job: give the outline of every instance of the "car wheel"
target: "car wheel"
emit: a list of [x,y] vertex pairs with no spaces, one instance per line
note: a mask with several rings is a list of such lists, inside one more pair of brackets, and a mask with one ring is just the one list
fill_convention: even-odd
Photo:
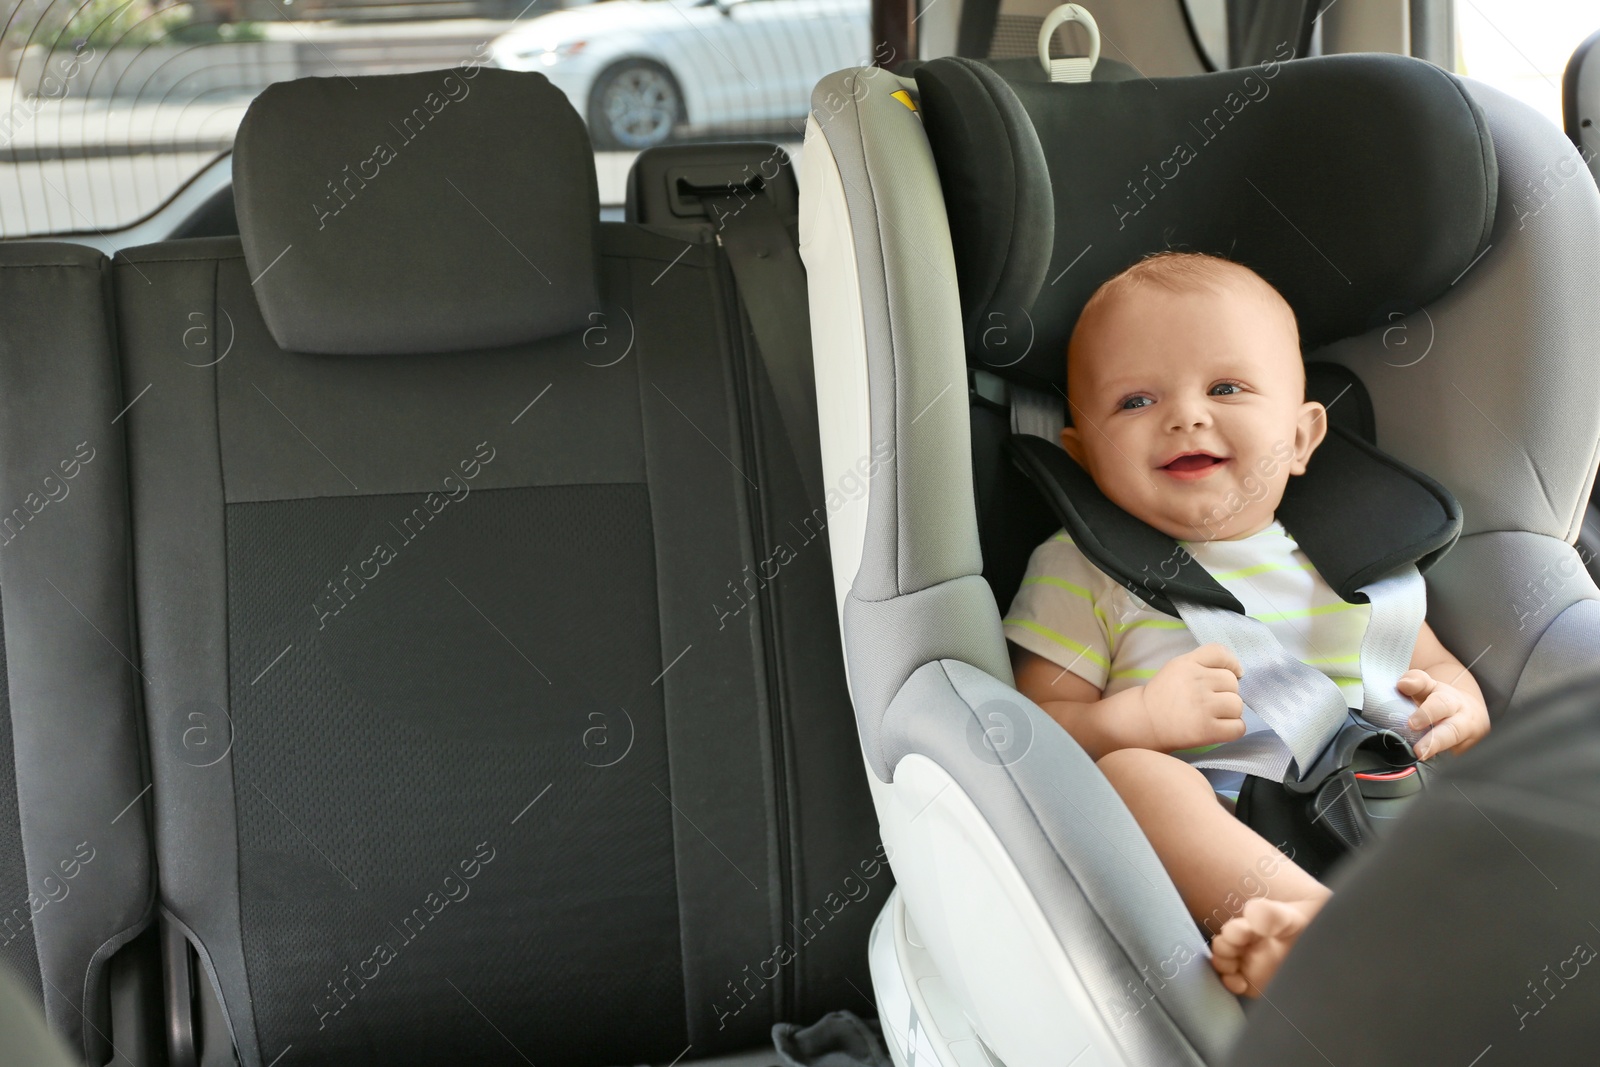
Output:
[[596,148],[639,150],[665,143],[682,117],[682,95],[672,75],[658,64],[643,59],[622,62],[603,73],[591,93],[589,109],[589,130]]

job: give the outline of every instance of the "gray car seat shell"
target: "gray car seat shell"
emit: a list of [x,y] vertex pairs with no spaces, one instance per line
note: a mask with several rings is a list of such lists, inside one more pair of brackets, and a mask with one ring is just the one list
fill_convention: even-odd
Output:
[[[916,113],[917,85],[877,69],[834,73],[816,88],[803,161],[801,235],[809,276],[825,476],[833,485],[864,456],[883,456],[864,499],[843,501],[832,527],[836,590],[865,762],[900,889],[874,938],[893,959],[873,958],[881,999],[919,1014],[883,1020],[897,1055],[924,1046],[929,1030],[952,1045],[981,1041],[1008,1065],[1053,1063],[1091,1049],[1084,1063],[1218,1063],[1243,1016],[1211,972],[1199,934],[1122,804],[1064,731],[1016,692],[977,537],[966,386],[972,298],[962,292],[937,167]],[[1594,473],[1600,430],[1600,387],[1587,367],[1600,329],[1600,196],[1576,187],[1525,225],[1512,206],[1543,165],[1573,155],[1559,133],[1499,92],[1468,81],[1453,81],[1457,110],[1482,114],[1498,161],[1497,189],[1482,189],[1482,172],[1436,178],[1480,182],[1480,198],[1496,206],[1455,254],[1457,266],[1364,321],[1311,329],[1309,357],[1351,368],[1371,394],[1378,446],[1444,484],[1465,506],[1463,537],[1428,573],[1432,626],[1481,680],[1493,716],[1505,711],[1512,693],[1550,687],[1600,649],[1600,597],[1571,548]],[[1408,78],[1449,78],[1422,63],[1381,57],[1341,57],[1313,63],[1376,64]],[[1067,272],[1085,244],[1059,231],[1048,278]],[[1519,618],[1510,596],[1532,581],[1539,592]],[[918,967],[936,969],[941,996],[925,995]],[[938,1028],[952,1018],[960,1040]],[[1005,160],[992,162],[1003,188]]]

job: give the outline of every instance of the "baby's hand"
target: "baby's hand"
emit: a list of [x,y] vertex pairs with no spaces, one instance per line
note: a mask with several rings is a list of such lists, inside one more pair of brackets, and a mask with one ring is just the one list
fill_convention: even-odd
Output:
[[1489,732],[1490,724],[1486,708],[1481,700],[1447,683],[1438,681],[1421,669],[1413,668],[1401,675],[1396,684],[1397,691],[1417,702],[1418,707],[1407,722],[1412,729],[1427,731],[1414,747],[1419,759],[1426,759],[1452,748],[1458,753],[1463,752],[1479,741]]
[[1243,668],[1235,655],[1222,644],[1211,643],[1169,660],[1142,689],[1153,748],[1166,752],[1236,740],[1247,731],[1242,718],[1243,704],[1237,684]]

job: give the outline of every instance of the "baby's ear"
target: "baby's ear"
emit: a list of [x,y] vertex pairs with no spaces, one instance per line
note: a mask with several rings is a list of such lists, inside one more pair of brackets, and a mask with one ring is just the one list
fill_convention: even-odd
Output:
[[1081,437],[1077,428],[1073,426],[1066,426],[1061,431],[1060,437],[1062,447],[1079,466],[1087,468],[1085,462]]
[[1290,468],[1291,475],[1299,475],[1305,472],[1310,457],[1325,438],[1328,430],[1328,420],[1326,408],[1317,401],[1308,401],[1302,404],[1298,414],[1293,457]]

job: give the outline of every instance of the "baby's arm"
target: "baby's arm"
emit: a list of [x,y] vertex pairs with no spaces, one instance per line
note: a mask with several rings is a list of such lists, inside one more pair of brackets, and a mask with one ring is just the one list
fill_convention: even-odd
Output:
[[1478,685],[1466,667],[1443,646],[1425,621],[1420,629],[1409,670],[1397,681],[1396,688],[1419,705],[1409,721],[1411,728],[1428,731],[1415,747],[1419,758],[1429,758],[1450,748],[1459,753],[1473,746],[1489,732],[1490,724],[1485,701]]
[[1234,654],[1219,644],[1208,644],[1171,660],[1145,685],[1134,686],[1107,697],[1086,680],[1047,659],[1012,643],[1010,648],[1017,689],[1048,713],[1096,760],[1112,750],[1140,747],[1165,752],[1234,740],[1245,733],[1237,681],[1243,670]]

